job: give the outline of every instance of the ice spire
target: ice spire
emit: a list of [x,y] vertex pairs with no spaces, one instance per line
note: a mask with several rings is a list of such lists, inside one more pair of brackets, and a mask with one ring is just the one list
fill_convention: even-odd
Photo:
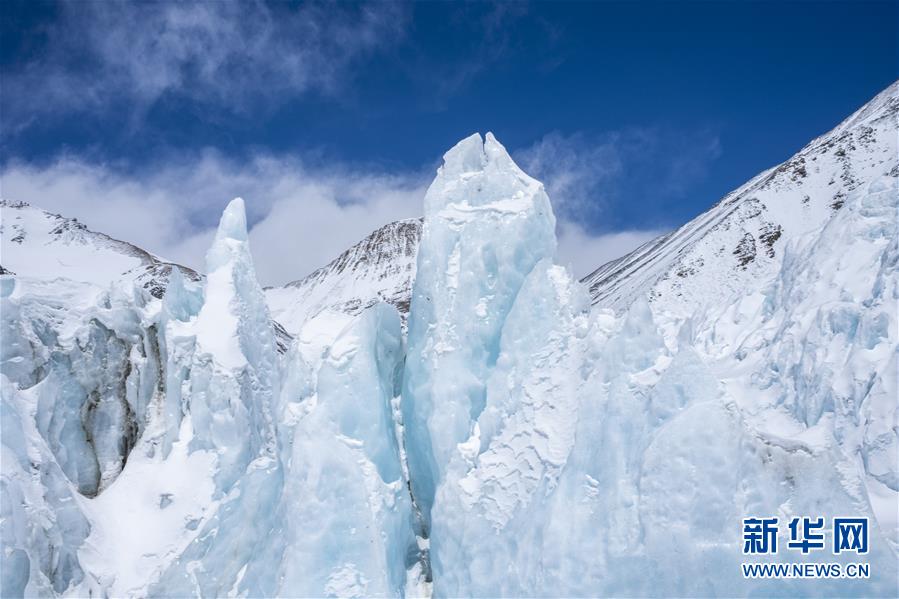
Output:
[[[235,301],[240,300],[238,284],[251,278],[255,284],[255,275],[248,247],[244,201],[240,198],[235,198],[228,205],[223,213],[214,241],[206,256],[207,275],[206,300],[200,312],[197,324],[197,340],[200,347],[207,350],[222,367],[231,369],[240,368],[246,364],[246,358],[240,346],[239,321],[239,310],[235,310]],[[251,283],[247,291],[253,291]]]
[[478,133],[461,141],[444,156],[444,162],[425,197],[425,219],[409,321],[409,348],[404,384],[404,417],[407,427],[407,444],[413,491],[427,520],[436,487],[456,446],[468,439],[485,402],[486,383],[498,354],[501,328],[527,275],[539,261],[555,254],[555,220],[543,186],[518,168],[495,137],[488,132],[484,141]]
[[244,202],[240,197],[231,201],[223,213],[214,241],[206,255],[207,271],[205,300],[196,322],[197,351],[192,381],[191,411],[198,438],[219,448],[222,461],[222,483],[233,480],[251,460],[262,453],[273,456],[275,440],[272,413],[273,398],[278,394],[278,361],[273,329],[262,289],[257,281],[248,242]]
[[168,456],[173,443],[178,439],[184,410],[183,383],[189,376],[191,359],[194,351],[195,339],[190,321],[196,317],[203,304],[202,288],[195,284],[188,286],[180,268],[172,266],[167,283],[160,316],[158,339],[160,357],[166,361],[162,372],[165,378],[165,395],[162,414],[164,420],[162,450],[164,456]]

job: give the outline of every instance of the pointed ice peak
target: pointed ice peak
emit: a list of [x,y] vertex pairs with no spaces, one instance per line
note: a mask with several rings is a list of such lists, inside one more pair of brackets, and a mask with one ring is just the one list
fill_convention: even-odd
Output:
[[460,173],[477,171],[482,170],[486,162],[486,156],[484,152],[484,143],[481,137],[480,133],[475,133],[460,141],[448,151],[444,155],[443,171],[450,173]]
[[[234,198],[224,211],[214,240],[206,254],[207,275],[206,279],[205,300],[198,316],[197,329],[197,340],[201,348],[214,356],[220,364],[233,369],[243,367],[246,363],[246,357],[240,345],[240,333],[249,318],[262,318],[257,312],[266,312],[258,306],[262,292],[257,282],[247,239],[245,208],[242,198]],[[246,307],[253,303],[252,311]]]
[[223,212],[216,235],[216,240],[225,239],[233,239],[239,241],[247,241],[247,231],[245,205],[243,198],[237,197],[230,202]]
[[467,212],[476,207],[495,209],[505,212],[519,212],[527,209],[539,197],[538,204],[548,203],[542,184],[529,176],[516,165],[507,151],[489,131],[484,138],[476,133],[460,141],[444,155],[444,163],[425,197],[425,215],[453,206]]
[[495,137],[491,132],[487,132],[483,139],[479,133],[475,133],[460,141],[444,155],[444,163],[442,171],[448,175],[469,173],[483,171],[490,165],[503,169],[512,169],[521,172],[512,160],[507,150]]
[[232,261],[239,252],[248,252],[248,239],[246,221],[245,207],[243,199],[238,197],[232,200],[224,210],[213,242],[206,256],[207,275]]
[[485,138],[484,151],[489,161],[506,163],[516,167],[509,154],[505,147],[496,139],[492,132],[487,132]]

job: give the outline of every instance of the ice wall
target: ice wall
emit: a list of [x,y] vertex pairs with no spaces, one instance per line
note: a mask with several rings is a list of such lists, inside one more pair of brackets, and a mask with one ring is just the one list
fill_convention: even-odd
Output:
[[10,293],[2,299],[3,371],[19,389],[31,389],[38,404],[37,426],[67,477],[75,483],[82,494],[95,495],[109,485],[120,473],[135,442],[147,426],[146,410],[157,391],[156,383],[160,366],[155,350],[155,332],[145,327],[138,312],[143,300],[125,290],[96,288],[89,285],[60,280],[48,282],[9,279]]
[[154,330],[142,318],[146,298],[137,290],[98,287],[61,279],[48,281],[6,275],[0,281],[0,372],[2,376],[2,477],[0,481],[3,520],[0,529],[4,551],[1,583],[3,596],[64,594],[90,582],[91,575],[81,562],[80,554],[94,526],[85,506],[89,499],[105,492],[120,477],[139,438],[153,428],[150,408],[158,398],[160,365]]
[[297,422],[287,449],[290,464],[282,502],[285,507],[282,526],[286,549],[281,558],[278,593],[283,596],[398,596],[403,593],[410,550],[414,547],[411,502],[403,475],[394,416],[394,398],[398,395],[404,350],[399,315],[391,305],[378,304],[364,312],[344,330],[330,348],[318,373],[315,393],[303,398],[303,382],[297,393],[285,388],[293,400],[301,399],[307,412]]
[[0,398],[0,431],[3,471],[0,481],[0,537],[3,547],[0,574],[0,586],[4,597],[58,595],[83,582],[86,576],[76,554],[90,532],[90,525],[75,499],[77,494],[35,426],[35,401],[31,394],[21,392],[4,375],[0,375],[2,394]]
[[183,417],[188,411],[185,399],[185,389],[189,384],[189,376],[196,345],[196,336],[193,330],[193,323],[203,304],[203,289],[198,285],[188,283],[177,267],[173,267],[162,303],[159,316],[159,322],[156,326],[158,345],[158,352],[165,364],[163,371],[164,378],[159,381],[164,392],[164,398],[161,408],[162,416],[159,423],[162,456],[167,458],[172,448],[172,444],[178,440]]
[[[496,363],[487,381],[485,408],[474,423],[472,436],[456,446],[438,488],[431,515],[430,554],[436,592],[440,595],[470,594],[479,596],[520,595],[540,589],[533,566],[541,560],[541,545],[527,532],[541,529],[546,516],[545,500],[552,495],[574,444],[582,386],[583,343],[588,327],[588,296],[563,268],[543,259],[527,277],[503,325]],[[497,576],[490,572],[515,572],[514,576]]]

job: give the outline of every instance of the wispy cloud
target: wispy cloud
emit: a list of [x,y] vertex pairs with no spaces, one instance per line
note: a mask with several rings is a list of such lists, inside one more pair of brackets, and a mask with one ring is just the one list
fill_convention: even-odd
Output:
[[259,110],[311,91],[329,94],[339,89],[354,62],[402,38],[408,10],[403,4],[388,2],[365,4],[334,3],[272,4],[261,2],[72,2],[59,4],[59,18],[44,31],[48,43],[27,60],[4,67],[4,125],[8,132],[13,126],[21,130],[36,119],[50,115],[63,116],[84,110],[93,112],[119,102],[138,114],[164,99],[176,98],[227,111]]
[[712,130],[681,131],[661,128],[644,127],[625,129],[593,135],[578,132],[570,135],[552,131],[530,146],[515,152],[515,158],[528,173],[543,181],[558,213],[563,217],[574,222],[585,223],[584,227],[594,233],[615,227],[608,222],[615,217],[613,208],[624,200],[654,205],[661,199],[680,199],[708,175],[714,162],[722,154],[718,135]]
[[558,214],[569,217],[585,217],[600,210],[607,202],[606,196],[616,178],[621,176],[623,165],[623,150],[617,135],[610,135],[594,142],[589,141],[583,134],[576,133],[570,136],[564,136],[557,132],[551,132],[532,145],[515,152],[515,158],[524,170],[543,182]]
[[[464,45],[454,46],[452,54],[446,52],[446,48],[441,45],[437,54],[433,47],[422,45],[412,48],[408,55],[410,59],[406,65],[407,75],[428,90],[422,96],[426,106],[434,111],[448,108],[454,96],[474,83],[481,76],[526,46],[547,48],[553,45],[556,32],[551,30],[550,24],[532,13],[530,3],[525,1],[484,1],[476,2],[434,3],[443,10],[446,42],[453,44],[462,33],[465,41]],[[531,27],[537,27],[542,35],[528,35],[528,28],[521,26],[526,20]]]
[[[7,156],[2,176],[4,197],[23,200],[81,220],[91,227],[199,269],[220,210],[234,195],[247,199],[259,277],[267,284],[282,283],[307,274],[377,227],[399,218],[418,216],[431,172],[391,171],[379,166],[361,167],[243,147],[237,156],[210,149],[185,157],[184,144],[171,137],[183,105],[208,129],[229,136],[230,115],[239,115],[242,124],[262,122],[279,106],[305,96],[325,95],[348,103],[362,64],[411,41],[407,35],[415,5],[386,1],[366,3],[170,2],[62,2],[26,51],[4,67],[0,107],[4,136],[26,139],[31,125],[86,119],[78,135],[89,140],[95,126],[100,159],[83,143],[75,157],[65,155],[65,135],[54,135],[53,150],[33,165]],[[559,219],[560,261],[570,262],[580,276],[657,234],[660,222],[616,223],[611,206],[649,196],[682,197],[704,175],[721,150],[713,132],[633,128],[602,134],[553,132],[512,154],[525,170],[545,183]],[[547,67],[558,58],[552,49],[562,34],[539,17],[518,28],[530,7],[524,2],[452,4],[446,12],[448,44],[465,30],[465,46],[448,57],[441,43],[432,48],[403,46],[406,66],[441,105],[495,64],[524,48],[542,48]],[[138,166],[126,150],[119,158],[127,167],[108,163],[118,144],[156,143],[162,149],[149,153],[155,163]],[[171,126],[162,135],[151,126],[155,109]],[[124,124],[122,139],[114,133]]]
[[[666,201],[681,199],[706,177],[721,152],[718,136],[712,130],[684,131],[648,127],[631,128],[594,135],[579,132],[569,135],[552,131],[533,144],[515,152],[514,157],[523,169],[544,183],[558,217],[559,261],[570,264],[576,275],[582,278],[604,263],[619,257],[681,223],[661,213],[659,208]],[[630,217],[629,226],[621,227],[617,214],[627,202],[643,203],[646,207],[645,222]]]

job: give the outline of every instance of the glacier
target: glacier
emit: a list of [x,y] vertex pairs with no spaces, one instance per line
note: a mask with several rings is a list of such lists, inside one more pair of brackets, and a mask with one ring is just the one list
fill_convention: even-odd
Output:
[[[494,138],[464,140],[450,152],[428,195],[417,277],[412,297],[404,404],[412,488],[425,514],[435,594],[442,596],[530,596],[653,595],[665,580],[664,593],[685,596],[745,594],[892,594],[896,588],[896,488],[889,486],[896,471],[896,392],[889,369],[897,348],[887,329],[896,300],[895,223],[896,177],[878,179],[846,200],[848,205],[806,246],[788,247],[780,276],[761,298],[742,298],[719,313],[698,313],[682,320],[673,338],[667,338],[646,301],[635,302],[621,317],[603,309],[590,314],[587,292],[563,267],[552,264],[553,245],[544,240],[554,226],[541,189],[510,163]],[[809,585],[746,580],[740,575],[742,518],[758,514],[835,517],[851,513],[871,516],[879,524],[872,533],[869,581],[822,581]],[[496,188],[485,186],[480,174],[505,168],[509,178],[490,177]],[[860,281],[855,270],[861,265],[879,277]],[[500,220],[464,218],[476,208]],[[827,365],[841,363],[844,379],[833,375]],[[523,231],[517,236],[498,235],[495,229]],[[745,322],[730,328],[736,310]],[[523,206],[509,213],[505,207],[518,200]]]
[[[764,174],[680,231],[624,258],[610,277],[579,282],[556,258],[555,217],[543,185],[522,171],[492,134],[473,134],[448,151],[425,197],[423,223],[398,225],[385,238],[402,261],[358,278],[377,292],[370,298],[345,300],[353,280],[327,279],[345,265],[317,272],[331,293],[303,286],[295,304],[290,289],[264,290],[256,280],[242,199],[227,205],[200,275],[69,223],[4,203],[3,228],[44,232],[31,273],[25,248],[2,239],[18,273],[0,275],[0,362],[2,470],[0,477],[1,592],[3,596],[410,596],[897,596],[899,538],[899,432],[897,405],[899,267],[899,160],[895,151],[899,97],[895,85],[783,168]],[[774,563],[781,556],[743,556],[742,519],[747,516],[869,517],[870,554],[826,555],[826,562],[871,564],[868,579],[746,579],[741,562]],[[117,253],[94,269],[69,266],[55,273],[51,251],[55,244],[96,260],[111,248]],[[870,154],[853,172],[839,143]],[[822,555],[789,552],[790,561],[818,563]],[[291,339],[273,317],[289,316]],[[659,260],[679,260],[666,275]]]
[[348,325],[312,368],[296,344],[281,360],[263,291],[256,281],[248,244],[243,201],[238,198],[227,207],[207,259],[205,284],[195,284],[174,268],[161,303],[137,287],[130,302],[114,288],[106,291],[65,280],[52,281],[53,290],[79,294],[64,308],[47,301],[47,284],[22,277],[3,279],[3,496],[4,595],[124,596],[325,595],[395,596],[404,593],[407,568],[415,562],[412,506],[403,472],[396,417],[404,343],[398,312],[386,303],[375,306]]

